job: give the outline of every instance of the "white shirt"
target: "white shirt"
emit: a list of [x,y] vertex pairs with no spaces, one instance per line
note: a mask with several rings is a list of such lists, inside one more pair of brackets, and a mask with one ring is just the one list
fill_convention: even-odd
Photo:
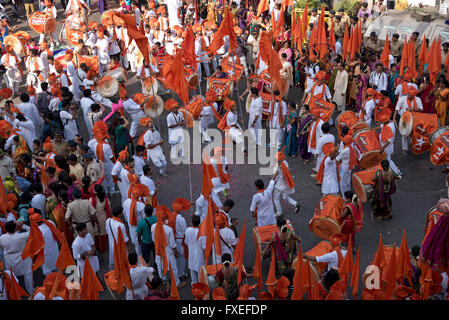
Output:
[[324,88],[324,92],[323,99],[326,100],[330,101],[332,98],[332,96],[329,89],[327,85],[316,85],[313,91],[314,92],[311,92],[313,87],[313,84],[310,88],[309,86],[305,91],[305,94],[311,93],[313,97],[314,96],[320,95],[323,91],[323,86]]
[[[402,83],[398,85],[395,90],[395,95],[400,97],[404,96],[402,89]],[[409,87],[413,87],[417,90],[418,90],[418,86],[416,84],[409,82],[407,82],[407,86]]]
[[60,117],[64,127],[64,136],[65,140],[74,140],[75,137],[78,133],[78,129],[76,124],[76,120],[73,118],[72,114],[64,110],[63,110],[61,111],[60,112]]
[[[166,245],[165,250],[168,258],[168,256],[170,256],[174,255],[174,251],[172,250],[176,248],[176,243],[174,238],[173,229],[167,225],[163,225],[164,232],[167,242],[167,247]],[[154,223],[151,227],[152,240],[154,241],[155,230],[157,223]]]
[[[110,162],[113,166],[111,159],[112,157],[113,159],[113,155],[111,147],[108,143],[103,143],[103,148],[104,162]],[[98,158],[96,152],[96,148],[98,143],[96,139],[91,139],[88,143],[88,145],[90,149],[94,154],[96,159],[98,160]]]
[[339,191],[339,185],[337,175],[337,167],[335,159],[333,160],[332,161],[330,157],[326,157],[324,161],[324,169],[322,186],[321,190],[322,190],[323,195],[332,194],[337,194]]
[[[131,202],[132,202],[131,198],[129,198],[124,201],[123,206],[123,211],[125,219],[125,220],[128,224],[128,226],[136,228],[138,226],[131,226],[129,225],[130,217],[130,210]],[[145,205],[142,201],[137,201],[136,207],[136,211],[137,221],[139,221],[145,218]]]
[[196,199],[195,204],[196,211],[195,209],[195,215],[200,216],[201,223],[206,217],[208,212],[208,202],[205,198],[203,194],[202,194]]
[[146,284],[149,275],[154,272],[153,268],[149,267],[139,266],[135,266],[137,267],[130,268],[130,273],[131,283],[133,290],[132,292],[128,287],[126,293],[126,300],[133,300],[133,292],[134,290],[134,294],[135,300],[143,300],[148,294],[148,288]]
[[129,113],[132,119],[132,121],[138,122],[140,119],[146,116],[144,112],[142,110],[139,104],[137,104],[134,100],[130,99],[127,100],[123,102],[123,106],[126,112]]
[[140,182],[141,183],[148,187],[150,195],[153,196],[155,193],[156,188],[154,182],[150,177],[143,175],[139,178]]
[[[83,276],[84,270],[84,261],[81,257],[81,254],[85,253],[91,250],[93,245],[94,245],[94,241],[89,233],[87,233],[84,238],[77,236],[72,244],[73,256],[76,261],[79,268],[81,277]],[[99,272],[99,261],[97,255],[87,257],[91,266],[94,272]]]
[[381,141],[381,133],[383,128],[385,124],[383,123],[380,125],[381,129],[380,133],[379,134],[379,141],[382,148],[387,142],[390,142],[390,144],[386,147],[385,152],[390,155],[393,154],[394,150],[394,140],[396,129],[394,124],[391,120],[390,123],[387,124],[391,129],[393,133],[393,137],[386,141],[385,143]]
[[34,195],[31,201],[31,205],[32,207],[40,210],[41,211],[41,215],[43,219],[46,219],[46,213],[45,209],[46,201],[46,197],[42,194],[37,194],[35,195]]
[[280,111],[282,114],[282,118],[285,121],[287,114],[287,104],[283,101],[282,100],[281,107],[279,107],[279,101],[275,101],[274,108],[272,102],[270,102],[270,112],[273,113],[272,120],[269,121],[270,128],[276,129],[280,129],[283,128],[284,123],[280,124],[279,125],[279,121]]
[[[278,173],[275,180],[275,189],[285,192],[289,194],[294,193],[295,191],[294,187],[290,189],[283,173],[283,171],[279,165],[277,164],[274,169],[274,172],[278,171]],[[287,161],[285,159],[283,162],[287,168],[288,169],[289,169],[289,165]]]
[[387,77],[386,73],[382,72],[380,74],[376,72],[372,72],[370,75],[369,82],[370,85],[375,86],[376,86],[376,90],[379,92],[383,90],[387,90],[388,82],[388,75]]
[[188,269],[198,272],[200,271],[201,267],[205,265],[203,247],[205,244],[206,236],[201,236],[198,240],[197,237],[199,229],[200,228],[190,227],[186,229],[185,236],[185,244],[187,245],[189,254],[188,259]]
[[[319,256],[316,257],[317,262],[321,263],[327,263],[328,265],[328,270],[329,270],[333,267],[338,267],[338,255],[336,251],[332,251],[332,252]],[[341,250],[342,256],[344,258],[347,252],[347,250]]]
[[0,236],[0,249],[4,249],[4,266],[6,270],[13,269],[14,275],[20,276],[32,273],[32,262],[31,258],[27,258],[24,260],[22,260],[21,256],[29,235],[29,232],[20,233],[16,232],[13,234],[7,233]]
[[41,125],[43,121],[35,104],[30,102],[25,102],[27,103],[21,103],[17,105],[17,108],[24,114],[27,119],[31,120],[34,124],[39,126]]
[[257,226],[262,227],[260,226],[272,225],[277,223],[275,218],[272,197],[272,193],[274,189],[274,184],[275,184],[274,180],[270,180],[268,187],[264,192],[258,193],[253,196],[250,211],[254,213],[257,208]]
[[[364,119],[365,121],[370,127],[372,119],[372,114],[375,108],[375,98],[374,100],[373,98],[369,100],[365,102],[365,104],[361,107],[365,109]],[[378,102],[377,100],[376,102]]]
[[262,99],[260,96],[255,99],[252,99],[251,102],[250,106],[249,113],[248,127],[251,127],[251,125],[256,117],[257,116],[259,117],[258,118],[256,122],[255,127],[261,127],[262,119],[262,110],[263,108]]
[[221,238],[220,242],[222,255],[226,253],[230,254],[232,258],[233,255],[234,249],[234,246],[238,243],[238,238],[236,238],[234,233],[230,228],[226,227],[219,229],[219,231]]
[[[168,128],[169,143],[171,144],[175,144],[183,141],[184,134],[183,131],[183,127],[181,126],[180,126],[172,128]],[[176,115],[172,112],[170,112],[167,117],[167,127],[171,126],[172,125],[181,123],[184,119],[183,115],[179,111]]]
[[122,232],[125,244],[129,241],[128,234],[127,236],[125,225],[121,222],[115,220],[111,218],[108,218],[105,223],[105,226],[108,237],[109,255],[109,264],[111,267],[114,263],[114,258],[113,254],[114,246],[114,238],[117,242],[118,233],[118,229],[120,228]]
[[139,176],[142,176],[143,174],[143,166],[145,165],[145,161],[140,157],[135,154],[133,157],[135,165],[134,166],[135,173]]
[[34,123],[30,120],[22,121],[18,121],[20,120],[16,119],[15,118],[14,123],[19,130],[20,128],[20,135],[23,137],[27,144],[30,149],[30,150],[34,151],[33,148],[33,141],[36,140],[35,127]]
[[[44,250],[45,259],[43,267],[43,273],[46,274],[50,273],[56,269],[56,262],[59,255],[59,251],[58,244],[53,235],[50,228],[46,224],[42,223],[39,228],[43,236],[44,241],[45,245]],[[49,222],[55,225],[52,221]]]
[[411,111],[422,111],[423,109],[421,98],[417,96],[415,96],[413,100],[410,101],[411,109],[410,108],[407,101],[408,100],[408,96],[400,96],[398,100],[396,107],[396,111],[397,110],[399,115],[402,116],[403,113],[408,110]]

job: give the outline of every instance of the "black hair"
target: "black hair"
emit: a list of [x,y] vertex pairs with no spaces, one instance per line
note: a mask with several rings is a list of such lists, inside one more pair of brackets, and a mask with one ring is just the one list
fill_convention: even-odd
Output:
[[250,90],[251,93],[255,95],[259,95],[259,91],[258,88],[254,87],[251,87]]
[[130,265],[134,265],[137,264],[137,254],[134,252],[132,252],[128,254],[128,261]]
[[145,175],[151,173],[151,169],[150,165],[147,165],[147,164],[143,166],[143,172]]
[[144,210],[144,211],[147,216],[152,216],[153,214],[153,206],[150,204],[146,204]]
[[146,147],[142,145],[137,145],[136,148],[136,152],[140,152],[145,151]]
[[194,227],[198,227],[200,225],[201,221],[200,216],[196,215],[193,215],[192,218],[192,224]]
[[[340,278],[339,274],[337,270],[332,268],[328,271],[325,274],[323,278],[323,285],[328,289],[330,289],[334,283],[336,283]],[[347,253],[350,254],[352,253]]]
[[223,207],[226,207],[233,208],[235,204],[233,200],[231,199],[226,199],[223,203]]
[[47,82],[43,82],[42,81],[41,86],[42,91],[47,91],[48,87],[48,83]]
[[112,213],[112,214],[114,217],[118,217],[123,211],[123,208],[121,207],[114,207]]
[[257,188],[261,190],[262,189],[264,189],[264,183],[261,179],[257,179],[255,182],[255,184],[256,188]]
[[345,126],[343,127],[342,127],[341,131],[341,135],[344,136],[348,134],[349,132],[349,127]]
[[16,119],[20,121],[25,121],[27,120],[24,115],[23,115],[19,113],[16,115]]
[[4,224],[6,232],[9,233],[14,233],[16,230],[16,226],[17,228],[15,221],[9,221]]
[[222,262],[227,261],[232,261],[232,257],[231,256],[229,253],[225,253],[223,254],[222,254],[221,258]]
[[387,171],[389,168],[390,167],[389,162],[387,159],[385,159],[381,161],[381,167],[385,170],[383,171]]
[[345,198],[350,200],[351,202],[353,195],[354,197],[354,193],[351,191],[346,191],[344,194]]
[[282,217],[277,218],[277,226],[280,228],[286,224],[286,219],[281,216]]
[[94,187],[94,192],[95,192],[97,196],[100,201],[101,202],[105,201],[106,195],[106,194],[102,185],[100,184],[95,184]]
[[89,193],[89,189],[91,181],[91,178],[88,176],[84,176],[82,179],[82,185],[83,183],[82,189],[86,194]]
[[282,276],[286,277],[289,281],[291,286],[293,284],[294,272],[293,270],[289,268],[290,269],[284,269],[282,273],[281,272],[281,276]]
[[[67,190],[63,189],[60,189],[57,194],[57,197],[62,199],[61,200],[65,203],[68,203],[68,195]],[[61,184],[60,186],[62,186]]]
[[81,190],[79,188],[75,187],[72,190],[72,196],[76,199],[80,199],[82,195]]
[[417,258],[419,256],[420,252],[420,246],[418,245],[414,245],[411,250],[411,252],[413,256],[413,257]]
[[85,89],[83,92],[83,96],[89,98],[91,95],[91,90],[89,89]]
[[28,93],[25,92],[20,95],[20,99],[21,101],[27,103],[25,102],[29,102],[30,98],[30,95],[29,97]]
[[56,168],[54,167],[47,167],[45,170],[47,174],[55,174],[56,170]]
[[154,290],[158,289],[161,285],[162,283],[162,279],[160,277],[157,276],[153,277],[153,278],[150,283],[152,289]]
[[91,105],[91,111],[94,112],[98,112],[100,109],[100,105],[96,103],[95,103]]
[[37,193],[42,193],[43,189],[41,184],[39,183],[33,183],[32,186],[32,190]]
[[86,227],[87,229],[87,227],[86,223],[82,222],[81,222],[77,224],[76,225],[76,230],[78,233],[85,229]]
[[20,202],[21,204],[25,204],[29,203],[32,199],[32,195],[29,193],[27,193],[23,192],[20,196]]
[[68,161],[72,161],[77,162],[77,156],[74,154],[70,154],[68,157]]
[[324,122],[326,123],[322,124],[321,129],[323,133],[329,133],[331,127],[329,123],[328,122]]

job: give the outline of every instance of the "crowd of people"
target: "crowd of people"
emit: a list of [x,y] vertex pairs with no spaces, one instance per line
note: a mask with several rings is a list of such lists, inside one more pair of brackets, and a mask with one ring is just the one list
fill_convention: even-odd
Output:
[[[362,36],[375,17],[387,10],[382,0],[369,5],[361,1],[349,14],[344,9],[324,11],[316,8],[292,11],[291,1],[211,1],[201,2],[121,0],[119,4],[96,1],[101,19],[91,19],[95,10],[90,1],[78,0],[61,1],[62,15],[52,0],[40,1],[36,9],[31,0],[24,0],[27,19],[37,10],[55,19],[66,16],[66,38],[59,39],[54,31],[41,33],[38,40],[8,24],[8,19],[3,18],[1,70],[3,77],[0,92],[0,300],[29,298],[37,300],[98,299],[100,292],[107,288],[116,300],[126,286],[125,300],[180,299],[178,289],[190,285],[195,299],[299,299],[322,300],[363,299],[446,299],[448,295],[448,199],[442,199],[427,222],[425,240],[409,251],[405,234],[399,248],[383,246],[381,238],[372,264],[380,268],[381,287],[372,289],[357,284],[369,274],[360,270],[360,248],[356,251],[356,234],[362,230],[364,215],[360,190],[353,185],[354,174],[365,173],[364,185],[370,185],[371,219],[378,222],[392,217],[392,197],[403,174],[395,163],[394,140],[401,135],[403,155],[430,150],[429,135],[447,124],[449,83],[447,77],[449,44],[437,39],[422,39],[417,31],[404,44],[396,33],[388,41],[380,41],[374,31],[366,39]],[[284,217],[281,198],[291,206],[291,212],[301,213],[291,163],[300,159],[306,164],[313,161],[311,176],[321,188],[322,202],[340,206],[334,219],[340,231],[328,236],[325,253],[303,253],[291,221]],[[276,165],[267,187],[262,179],[254,180],[254,193],[249,210],[261,243],[245,250],[246,222],[238,235],[238,217],[230,212],[236,203],[230,198],[232,164],[224,153],[234,145],[246,156],[250,148],[263,148],[262,131],[269,131],[269,147],[276,146]],[[203,154],[202,189],[194,202],[173,195],[171,208],[161,202],[157,178],[172,186],[179,182],[168,170],[171,160],[184,156],[185,129],[199,127],[203,146],[213,142],[207,130],[218,127],[226,138],[224,147],[213,147],[213,154]],[[406,136],[401,130],[416,113],[426,114],[426,120]],[[256,252],[255,265],[243,264],[244,250]],[[78,276],[77,286],[65,286],[72,266]],[[264,283],[261,261],[271,257],[270,271]],[[130,79],[137,78],[137,93],[131,95]],[[247,125],[238,110],[246,101]],[[83,36],[74,43],[69,37],[80,29]],[[167,132],[159,124],[164,108]],[[252,138],[246,145],[243,130],[248,129]],[[246,91],[239,93],[239,83],[246,81]],[[182,68],[169,72],[180,58]],[[17,16],[16,1],[12,4],[13,14]],[[439,165],[447,160],[439,154]]]

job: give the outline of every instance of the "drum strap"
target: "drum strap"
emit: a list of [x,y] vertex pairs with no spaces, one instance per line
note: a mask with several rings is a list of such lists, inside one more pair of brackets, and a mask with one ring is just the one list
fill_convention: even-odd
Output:
[[340,248],[338,247],[336,247],[335,251],[336,251],[338,258],[338,266],[340,267],[341,264],[343,260],[343,256]]

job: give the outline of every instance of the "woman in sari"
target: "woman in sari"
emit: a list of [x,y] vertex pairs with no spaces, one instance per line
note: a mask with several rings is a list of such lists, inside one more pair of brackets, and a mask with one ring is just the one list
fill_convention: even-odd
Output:
[[294,258],[294,254],[296,253],[296,242],[301,242],[301,240],[293,231],[288,228],[287,223],[285,219],[281,217],[277,219],[277,224],[279,231],[272,234],[270,241],[263,251],[262,253],[262,257],[271,252],[270,248],[273,248],[275,253],[275,257],[278,270],[281,273],[286,269],[290,268]]
[[107,219],[111,217],[111,209],[109,201],[106,196],[106,194],[101,184],[94,184],[94,190],[95,194],[90,198],[90,202],[95,209],[95,213],[98,223],[94,231],[95,248],[99,251],[99,255],[100,261],[104,260],[103,254],[107,249],[108,245],[108,238],[105,223]]
[[285,150],[285,154],[293,158],[297,158],[298,142],[299,142],[297,134],[298,128],[298,116],[296,112],[296,104],[289,104],[287,121],[285,127],[285,146],[286,146]]
[[430,81],[430,78],[428,74],[424,75],[423,80],[420,86],[419,87],[419,96],[421,99],[423,106],[423,113],[436,113],[435,106],[435,95],[431,94],[435,87],[434,86]]
[[281,48],[278,53],[280,58],[282,54],[282,53],[286,53],[287,57],[286,60],[290,63],[292,62],[291,57],[292,59],[292,51],[289,45],[288,41],[284,41],[282,44],[282,48]]
[[399,77],[399,70],[397,66],[393,64],[392,64],[390,69],[389,72],[389,80],[388,78],[389,83],[388,87],[391,89],[388,91],[388,95],[394,106],[396,102],[395,88],[397,87],[396,82]]
[[448,102],[449,86],[449,82],[445,79],[440,79],[437,81],[436,88],[432,91],[435,96],[435,107],[439,120],[439,126],[445,126],[447,120]]
[[398,179],[390,168],[388,160],[384,159],[381,163],[382,170],[378,169],[372,180],[375,184],[374,185],[374,190],[373,195],[371,199],[371,213],[373,221],[379,221],[391,218],[392,217],[391,210],[392,202],[391,198],[392,194],[396,192],[396,179]]
[[349,244],[350,239],[351,241],[352,247],[355,248],[355,233],[361,231],[363,222],[363,208],[362,204],[355,194],[351,191],[346,191],[344,195],[347,202],[344,206],[342,213],[341,211],[342,226],[342,230],[341,232],[344,236],[343,242],[344,241]]
[[364,101],[366,95],[366,91],[368,86],[368,81],[369,79],[367,75],[368,69],[366,66],[361,66],[361,71],[362,73],[359,77],[358,75],[356,83],[358,90],[356,100],[356,104],[357,112],[361,111],[363,101]]
[[311,160],[312,153],[308,152],[308,139],[311,126],[314,120],[312,115],[310,113],[310,109],[308,105],[304,105],[302,109],[302,114],[300,113],[298,132],[299,153],[301,157],[304,161],[304,164],[306,164]]
[[[71,247],[74,238],[73,234],[65,222],[65,215],[67,208],[68,202],[68,195],[66,190],[63,189],[59,190],[57,195],[58,203],[53,211],[54,221],[58,230],[62,232],[65,236],[69,247]],[[70,216],[69,223],[72,226],[71,218]]]

